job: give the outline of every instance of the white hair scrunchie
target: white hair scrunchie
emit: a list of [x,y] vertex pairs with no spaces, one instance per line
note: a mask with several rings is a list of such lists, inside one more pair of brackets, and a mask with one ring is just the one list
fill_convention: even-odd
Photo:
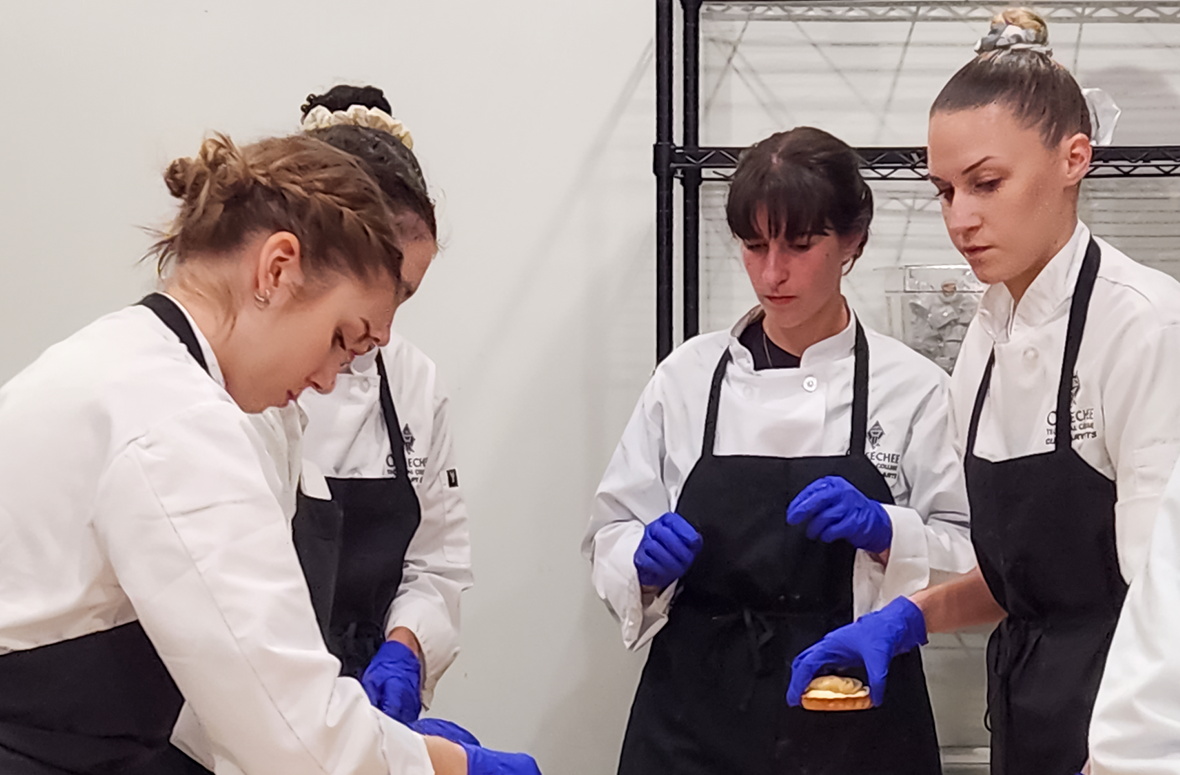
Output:
[[387,132],[393,135],[408,149],[413,149],[412,135],[402,122],[379,108],[373,108],[358,104],[353,104],[345,111],[331,111],[323,105],[318,105],[309,110],[302,122],[302,131],[309,131],[342,125],[349,125],[366,127]]
[[1037,34],[1035,30],[1023,28],[1018,26],[1001,22],[993,26],[988,33],[976,43],[974,50],[978,53],[984,53],[997,50],[1025,50],[1032,51],[1052,57],[1052,48],[1047,45],[1036,43]]

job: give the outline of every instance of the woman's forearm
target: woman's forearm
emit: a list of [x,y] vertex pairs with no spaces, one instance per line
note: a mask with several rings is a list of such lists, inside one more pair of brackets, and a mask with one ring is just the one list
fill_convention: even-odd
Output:
[[971,571],[953,580],[914,594],[911,599],[921,610],[926,621],[927,633],[952,632],[969,627],[999,622],[1006,616],[1006,612],[994,599],[978,566]]
[[459,745],[440,737],[430,736],[424,736],[426,747],[436,775],[467,775],[468,771],[467,753]]

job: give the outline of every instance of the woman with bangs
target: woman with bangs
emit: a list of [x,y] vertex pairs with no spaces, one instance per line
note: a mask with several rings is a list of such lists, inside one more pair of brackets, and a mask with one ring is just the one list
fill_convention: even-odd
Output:
[[872,193],[860,174],[858,156],[845,143],[821,130],[804,127],[772,135],[742,155],[729,195],[726,214],[759,304],[730,329],[694,337],[661,363],[644,392],[598,489],[584,546],[596,589],[621,624],[624,643],[631,650],[652,643],[624,741],[619,773],[648,774],[871,772],[916,775],[940,772],[937,742],[920,656],[916,650],[896,659],[884,707],[863,713],[815,713],[786,706],[790,661],[809,643],[865,612],[926,587],[933,572],[966,572],[975,564],[968,537],[967,496],[948,421],[948,378],[939,368],[900,343],[864,327],[841,293],[842,280],[865,249],[873,212]]

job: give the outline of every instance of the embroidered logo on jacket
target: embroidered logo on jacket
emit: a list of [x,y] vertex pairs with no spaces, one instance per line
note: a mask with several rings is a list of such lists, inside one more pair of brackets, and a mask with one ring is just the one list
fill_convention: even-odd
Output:
[[869,443],[870,449],[866,451],[866,456],[887,482],[893,483],[898,481],[901,453],[878,449],[886,433],[878,420],[867,432],[867,439]]
[[881,425],[878,420],[867,433],[867,437],[873,449],[877,448],[885,433]]
[[[1093,407],[1087,408],[1078,408],[1077,401],[1081,385],[1079,376],[1075,372],[1072,378],[1071,387],[1071,402],[1070,420],[1071,442],[1075,443],[1079,441],[1097,439],[1096,416],[1096,411]],[[1053,409],[1048,414],[1046,420],[1045,444],[1052,447],[1056,442],[1057,411]]]
[[407,422],[402,431],[402,435],[407,455],[408,454],[412,454],[414,450],[414,444],[416,440]]

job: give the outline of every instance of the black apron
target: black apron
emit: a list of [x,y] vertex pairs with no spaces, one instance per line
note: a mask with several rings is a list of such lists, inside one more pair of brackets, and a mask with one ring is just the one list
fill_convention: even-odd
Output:
[[1079,771],[1088,758],[1087,731],[1106,657],[1127,588],[1120,571],[1116,547],[1115,524],[1116,486],[1077,455],[1071,444],[1072,385],[1090,299],[1100,262],[1100,248],[1091,238],[1073,294],[1056,407],[1056,435],[1052,451],[993,463],[973,455],[979,419],[988,392],[995,358],[993,350],[978,390],[969,429],[965,467],[972,522],[972,536],[980,566],[993,597],[1009,614],[991,636],[988,646],[988,711],[991,733],[991,771],[997,775],[1071,775]]
[[[409,475],[406,449],[381,353],[377,353],[376,362],[380,378],[380,403],[391,446],[393,473],[391,477],[351,479],[327,477],[333,500],[343,514],[334,564],[326,558],[333,548],[322,539],[332,531],[332,519],[324,502],[302,497],[293,525],[295,543],[313,596],[321,626],[326,629],[326,646],[342,663],[342,674],[359,678],[386,638],[385,627],[389,609],[401,583],[406,550],[421,521],[421,508]],[[315,515],[306,512],[314,504],[322,513]]]
[[847,455],[789,458],[714,455],[719,396],[731,355],[727,349],[714,371],[706,415],[702,454],[685,483],[676,510],[702,534],[704,546],[684,579],[665,627],[655,636],[633,705],[620,760],[619,775],[852,775],[934,775],[941,772],[936,733],[918,649],[893,659],[883,706],[859,712],[814,712],[786,706],[791,663],[800,651],[852,620],[854,547],[843,540],[829,544],[807,538],[805,528],[786,524],[789,502],[810,483],[826,475],[843,476],[869,498],[888,504],[893,502],[888,484],[865,455],[868,390],[868,347],[859,322],[856,333],[851,440]]
[[[24,651],[11,652],[0,657],[0,772],[4,775],[131,774],[156,775],[174,771],[161,758],[170,756],[169,739],[184,700],[139,622],[133,622],[115,628]],[[149,308],[175,333],[201,367],[209,370],[189,322],[177,305],[162,294],[151,294],[139,303]]]

